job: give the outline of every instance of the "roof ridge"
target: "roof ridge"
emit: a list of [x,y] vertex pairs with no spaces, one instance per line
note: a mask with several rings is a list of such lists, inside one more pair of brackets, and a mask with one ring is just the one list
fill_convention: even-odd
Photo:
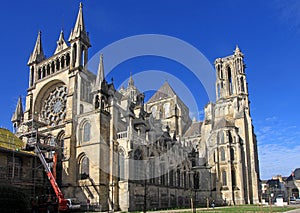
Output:
[[168,82],[169,81],[165,81],[165,82],[156,92],[148,101],[148,103],[157,101],[159,100],[173,97],[177,95],[173,88],[171,86]]

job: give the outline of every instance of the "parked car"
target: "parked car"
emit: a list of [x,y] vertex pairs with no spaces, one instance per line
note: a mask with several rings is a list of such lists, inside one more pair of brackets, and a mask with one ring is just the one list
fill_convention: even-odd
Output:
[[300,198],[298,198],[291,196],[289,199],[289,203],[292,204],[300,204]]
[[80,210],[81,206],[81,205],[77,198],[70,198],[66,199],[67,201],[67,203],[69,210]]

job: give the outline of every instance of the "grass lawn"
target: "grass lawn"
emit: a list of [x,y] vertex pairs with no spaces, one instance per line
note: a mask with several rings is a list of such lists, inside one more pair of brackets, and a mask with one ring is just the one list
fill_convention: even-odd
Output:
[[[208,209],[198,210],[197,213],[200,212],[217,212],[215,213],[222,212],[228,212],[245,213],[251,213],[270,212],[285,212],[291,210],[296,209],[296,207],[289,207],[291,206],[285,207],[278,207],[272,206],[272,208],[269,206],[256,206],[246,205],[244,206],[237,206],[227,207],[221,208],[223,207],[212,209]],[[186,211],[185,213],[187,213]]]
[[[293,206],[278,207],[274,206],[270,207],[271,206],[264,206],[248,205],[245,205],[241,206],[237,206],[221,207],[217,207],[214,209],[211,208],[207,209],[208,208],[199,209],[198,208],[197,213],[204,212],[208,212],[212,213],[212,212],[216,213],[223,212],[245,213],[255,213],[274,212],[272,213],[279,212],[284,212],[289,211],[295,209],[297,209],[297,207]],[[159,212],[168,213],[192,213],[192,211],[187,210],[189,209],[184,209],[180,210],[176,209],[178,210],[170,210],[152,211],[159,213]],[[136,213],[141,213],[141,211],[137,212],[133,212]],[[151,211],[146,211],[149,212],[153,212]]]

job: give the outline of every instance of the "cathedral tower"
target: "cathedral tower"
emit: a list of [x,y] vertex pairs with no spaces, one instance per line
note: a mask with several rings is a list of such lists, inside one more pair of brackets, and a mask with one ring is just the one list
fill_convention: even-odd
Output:
[[215,190],[215,200],[222,200],[232,204],[240,204],[259,203],[258,187],[259,175],[257,147],[256,137],[253,131],[252,120],[250,114],[250,110],[248,96],[248,91],[245,72],[245,67],[243,59],[243,54],[237,46],[233,54],[223,58],[219,58],[215,60],[216,76],[216,95],[217,99],[215,104],[209,103],[205,109],[205,120],[201,132],[201,145],[206,144],[207,160],[207,164],[211,167],[210,171],[211,175],[211,190]]

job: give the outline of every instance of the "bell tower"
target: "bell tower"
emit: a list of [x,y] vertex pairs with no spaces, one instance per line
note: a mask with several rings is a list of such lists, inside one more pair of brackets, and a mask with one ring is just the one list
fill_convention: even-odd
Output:
[[216,94],[217,100],[236,96],[241,95],[248,95],[245,73],[244,72],[245,65],[243,59],[244,56],[237,45],[233,55],[223,58],[218,58],[215,62],[215,66],[217,74],[216,89]]
[[68,40],[70,44],[71,48],[71,70],[79,67],[83,68],[87,63],[88,59],[88,48],[91,47],[88,33],[86,32],[83,15],[83,9],[82,11],[83,6],[81,2],[80,4],[79,10],[78,14],[74,28],[72,29]]

